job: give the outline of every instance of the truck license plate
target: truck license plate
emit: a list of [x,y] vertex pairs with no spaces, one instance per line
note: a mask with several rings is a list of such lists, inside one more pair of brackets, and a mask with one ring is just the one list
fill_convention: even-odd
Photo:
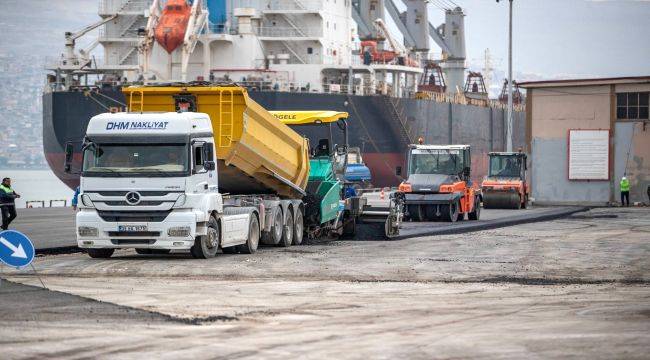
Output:
[[147,225],[119,225],[118,227],[118,231],[121,232],[138,232],[147,231]]

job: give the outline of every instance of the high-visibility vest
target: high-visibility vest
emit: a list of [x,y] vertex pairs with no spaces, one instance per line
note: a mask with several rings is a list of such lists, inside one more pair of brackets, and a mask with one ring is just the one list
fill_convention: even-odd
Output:
[[620,182],[620,188],[622,192],[629,192],[630,187],[629,180],[627,179],[622,179]]
[[[14,193],[13,189],[2,184],[0,184],[0,191],[8,195],[10,195]],[[0,205],[13,205],[14,201],[13,198],[6,198],[2,197],[4,198],[0,198]]]

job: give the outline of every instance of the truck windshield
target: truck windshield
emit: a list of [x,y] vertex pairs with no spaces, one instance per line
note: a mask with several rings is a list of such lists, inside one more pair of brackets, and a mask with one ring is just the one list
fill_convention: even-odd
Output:
[[510,177],[520,177],[521,161],[515,156],[491,156],[490,161],[489,176]]
[[463,161],[459,150],[433,149],[413,149],[411,152],[409,168],[410,170],[410,174],[435,174],[456,175],[461,173],[463,168]]
[[109,176],[130,175],[137,173],[167,175],[179,175],[188,172],[189,168],[187,144],[162,144],[158,145],[152,144],[143,145],[125,144],[110,144],[98,145],[94,144],[85,149],[83,155],[83,175]]

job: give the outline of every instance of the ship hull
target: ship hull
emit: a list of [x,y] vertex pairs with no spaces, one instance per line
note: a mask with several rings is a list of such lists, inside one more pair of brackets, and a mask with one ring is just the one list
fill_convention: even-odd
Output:
[[[431,100],[398,99],[381,96],[359,96],[355,95],[250,91],[249,96],[269,110],[330,110],[345,111],[350,114],[348,140],[349,144],[360,148],[365,162],[371,172],[373,185],[380,187],[398,185],[402,178],[396,172],[398,166],[405,170],[405,152],[410,138],[422,136],[428,144],[470,144],[472,148],[472,179],[478,183],[487,172],[487,152],[492,151],[503,151],[505,147],[505,113],[502,109],[435,102]],[[45,158],[56,176],[73,189],[79,184],[80,147],[89,119],[93,116],[125,103],[123,92],[113,88],[101,90],[101,94],[88,93],[73,91],[44,93],[43,98],[43,139]],[[513,131],[515,148],[525,146],[525,129],[524,112],[514,112]],[[321,126],[300,126],[293,129],[309,138],[312,144],[316,144],[318,139],[330,137],[329,131]],[[75,144],[75,160],[72,174],[63,173],[64,149],[67,142]],[[343,143],[342,132],[334,125],[331,132],[334,145]]]

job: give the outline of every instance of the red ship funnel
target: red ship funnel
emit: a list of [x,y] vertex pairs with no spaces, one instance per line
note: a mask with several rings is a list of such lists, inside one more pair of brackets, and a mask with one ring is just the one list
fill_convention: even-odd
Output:
[[172,53],[175,49],[183,43],[184,37],[186,32],[189,19],[191,12],[191,8],[185,0],[168,0],[163,10],[158,24],[155,29],[155,39],[168,53]]

